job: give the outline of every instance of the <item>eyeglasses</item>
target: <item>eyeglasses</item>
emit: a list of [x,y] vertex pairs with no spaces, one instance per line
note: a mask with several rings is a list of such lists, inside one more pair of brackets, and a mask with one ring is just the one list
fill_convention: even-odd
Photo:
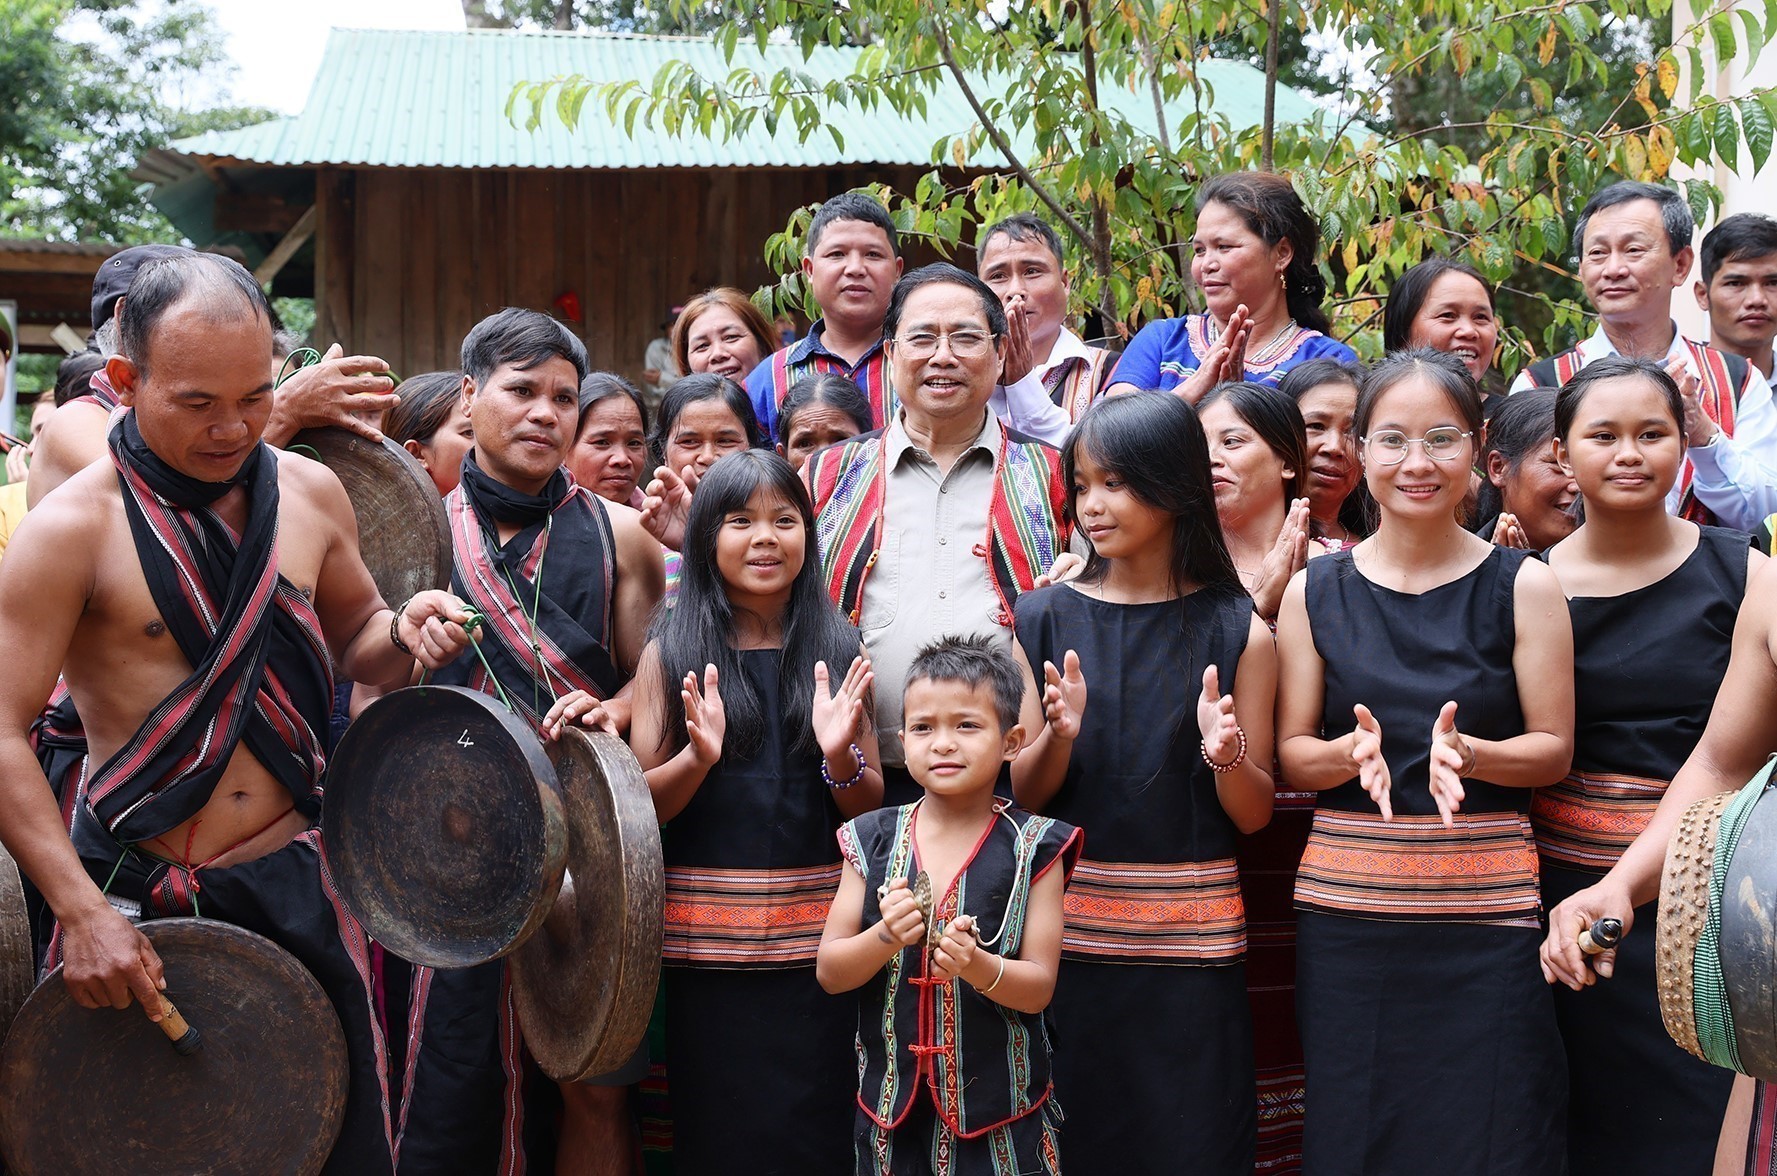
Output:
[[1404,462],[1413,444],[1420,444],[1428,457],[1436,461],[1449,461],[1459,456],[1472,433],[1451,428],[1438,428],[1430,431],[1421,438],[1410,438],[1400,431],[1384,431],[1367,436],[1364,441],[1374,459],[1381,465],[1392,466]]
[[974,359],[986,354],[993,348],[994,336],[983,332],[966,330],[940,334],[929,332],[917,332],[895,338],[896,346],[910,359],[923,360],[935,355],[941,343],[947,341],[952,355],[959,359]]

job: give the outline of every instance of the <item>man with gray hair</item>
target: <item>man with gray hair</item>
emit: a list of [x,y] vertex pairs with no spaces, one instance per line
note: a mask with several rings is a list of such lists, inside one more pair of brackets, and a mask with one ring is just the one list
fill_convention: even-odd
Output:
[[1687,461],[1666,503],[1673,514],[1750,531],[1777,509],[1777,409],[1766,377],[1743,359],[1682,337],[1671,317],[1671,296],[1688,278],[1694,259],[1694,221],[1686,201],[1676,190],[1648,183],[1619,182],[1595,194],[1582,210],[1573,238],[1582,285],[1599,319],[1598,331],[1571,350],[1533,364],[1513,382],[1513,393],[1535,386],[1561,387],[1591,361],[1616,354],[1662,361],[1684,394]]
[[[387,362],[373,356],[344,356],[336,343],[320,363],[295,371],[275,392],[273,412],[263,431],[265,443],[282,448],[302,429],[332,426],[347,428],[377,442],[382,435],[363,418],[381,413],[397,404]],[[33,508],[51,491],[81,469],[104,457],[112,413],[118,406],[117,394],[103,370],[93,376],[90,390],[57,409],[34,446],[27,487],[27,502]],[[126,248],[106,260],[94,277],[91,308],[95,347],[106,360],[120,353],[118,311],[139,269],[153,261],[197,255],[195,251],[177,246],[153,244]],[[270,363],[273,351],[268,347],[266,362]]]

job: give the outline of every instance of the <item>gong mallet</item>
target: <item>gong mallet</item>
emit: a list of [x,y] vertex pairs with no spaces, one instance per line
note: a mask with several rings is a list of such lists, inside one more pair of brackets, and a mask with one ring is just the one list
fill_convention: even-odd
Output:
[[1599,955],[1618,946],[1623,936],[1623,926],[1621,920],[1609,917],[1599,919],[1589,927],[1580,931],[1576,941],[1582,952],[1589,957]]
[[197,1052],[201,1045],[201,1038],[198,1031],[189,1025],[177,1008],[164,994],[156,992],[161,1019],[156,1023],[169,1040],[176,1052],[182,1056],[189,1056]]

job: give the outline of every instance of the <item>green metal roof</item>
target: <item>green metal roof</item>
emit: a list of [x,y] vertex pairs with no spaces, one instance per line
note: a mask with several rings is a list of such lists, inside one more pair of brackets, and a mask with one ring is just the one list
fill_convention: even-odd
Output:
[[[602,105],[589,100],[578,128],[569,131],[550,113],[535,133],[509,123],[504,110],[514,85],[578,73],[596,80],[634,79],[645,86],[667,62],[686,61],[706,77],[725,78],[732,67],[795,68],[822,80],[846,77],[855,67],[861,49],[820,46],[806,62],[795,45],[739,46],[732,66],[710,39],[535,31],[473,30],[462,32],[333,30],[303,113],[231,132],[214,132],[170,143],[167,154],[233,163],[299,167],[326,165],[434,168],[602,168],[815,167],[864,163],[929,164],[938,138],[965,132],[977,121],[958,88],[947,81],[929,95],[927,117],[903,117],[887,109],[837,111],[831,120],[845,141],[843,150],[821,129],[801,143],[787,118],[774,136],[760,127],[724,142],[691,132],[676,136],[637,124],[633,138],[605,117]],[[1239,128],[1258,124],[1263,114],[1263,74],[1245,63],[1201,62],[1199,75],[1213,91],[1213,109]],[[1149,95],[1105,85],[1100,98],[1136,125],[1155,130]],[[1281,86],[1276,96],[1279,123],[1307,121],[1322,110],[1299,92]],[[1174,127],[1192,107],[1179,101],[1167,112]],[[974,161],[988,167],[1001,162],[989,151]]]

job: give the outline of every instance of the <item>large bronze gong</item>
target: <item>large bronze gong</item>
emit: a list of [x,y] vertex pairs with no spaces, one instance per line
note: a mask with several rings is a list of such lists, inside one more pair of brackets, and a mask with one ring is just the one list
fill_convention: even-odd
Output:
[[0,846],[0,1038],[35,986],[35,969],[31,925],[24,895],[21,875],[14,861],[4,848]]
[[562,889],[545,924],[511,955],[513,989],[526,1046],[545,1072],[558,1080],[573,1081],[620,1067],[632,1054],[646,1030],[658,982],[663,936],[663,867],[658,826],[649,790],[637,761],[622,741],[605,733],[570,730],[550,746],[568,825],[568,863]]
[[491,696],[461,687],[421,686],[402,689],[376,700],[350,726],[331,760],[322,817],[326,858],[345,902],[376,939],[405,960],[453,969],[482,963],[508,953],[542,923],[557,893],[566,863],[567,833],[556,773],[538,737]]
[[360,552],[386,604],[395,609],[420,590],[449,588],[452,565],[452,546],[442,501],[427,472],[403,447],[386,438],[378,445],[344,428],[334,427],[300,432],[288,447],[300,453],[312,453],[341,479],[356,516]]
[[58,967],[26,1000],[0,1053],[0,1148],[10,1169],[25,1176],[110,1176],[118,1172],[304,1174],[318,1173],[331,1152],[343,1118],[349,1070],[344,1039],[335,1011],[319,984],[289,953],[250,931],[210,919],[163,919],[140,926],[163,961],[168,995],[203,1039],[200,1050],[182,1056],[141,1008],[85,1010],[73,1001]]

